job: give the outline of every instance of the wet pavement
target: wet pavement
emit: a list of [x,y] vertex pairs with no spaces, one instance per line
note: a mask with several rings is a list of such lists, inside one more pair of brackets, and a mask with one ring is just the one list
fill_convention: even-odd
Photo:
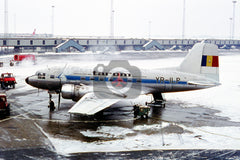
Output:
[[[201,103],[197,103],[196,97],[201,98],[206,97],[206,93],[212,94],[223,90],[220,88],[202,92],[193,92],[186,95],[188,98],[192,96],[192,100],[185,99],[177,98],[173,95],[166,96],[168,100],[165,108],[159,108],[151,109],[148,119],[137,118],[133,118],[133,103],[143,104],[147,101],[151,101],[151,96],[142,96],[133,102],[127,100],[116,103],[110,108],[104,110],[102,117],[96,117],[70,116],[67,111],[76,103],[69,100],[61,99],[61,104],[60,108],[49,114],[48,103],[48,95],[46,91],[34,89],[26,84],[23,79],[43,67],[39,64],[32,66],[28,64],[12,68],[6,67],[1,68],[15,73],[18,83],[15,89],[10,89],[6,91],[8,99],[11,104],[11,113],[10,117],[1,117],[0,122],[0,159],[88,159],[174,159],[178,158],[187,159],[212,159],[216,158],[221,159],[226,159],[231,158],[236,159],[240,158],[240,138],[237,133],[240,131],[240,121],[234,119],[230,116],[224,113],[222,108],[215,105],[213,99],[211,104]],[[51,55],[52,56],[40,56],[38,60],[45,65],[56,60],[56,64],[61,63],[63,57]],[[76,58],[70,58],[68,62],[84,61],[86,55]],[[172,63],[178,62],[181,57],[176,57]],[[53,95],[53,99],[57,105],[57,95]],[[115,55],[116,60],[121,55]],[[144,55],[139,58],[143,60]],[[161,61],[165,63],[166,59]]]
[[68,160],[72,160],[99,159],[116,159],[120,160],[131,159],[170,159],[168,160],[175,159],[185,159],[183,160],[194,159],[198,160],[201,159],[207,159],[211,160],[220,159],[239,159],[240,155],[240,151],[238,150],[145,150],[139,151],[117,152],[98,152],[84,153],[80,153],[68,155],[60,155],[52,151],[47,150],[43,148],[32,148],[30,149],[23,149],[7,151],[0,151],[0,158],[8,160],[17,159],[32,159],[36,160],[45,159],[51,159],[58,160],[56,159]]

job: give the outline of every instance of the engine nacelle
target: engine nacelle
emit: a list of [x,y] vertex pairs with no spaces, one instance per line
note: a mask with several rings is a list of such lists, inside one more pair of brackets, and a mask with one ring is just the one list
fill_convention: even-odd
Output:
[[62,87],[61,91],[62,93],[62,97],[66,99],[72,99],[73,101],[77,101],[83,96],[87,93],[88,93],[90,89],[89,88],[88,86],[84,86],[83,84],[83,86],[71,84],[64,84]]

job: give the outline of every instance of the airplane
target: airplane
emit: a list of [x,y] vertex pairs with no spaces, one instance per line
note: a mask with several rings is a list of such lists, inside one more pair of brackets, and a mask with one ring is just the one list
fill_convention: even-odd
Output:
[[115,103],[123,99],[133,99],[142,94],[152,94],[154,100],[148,105],[153,106],[157,106],[165,101],[162,95],[164,93],[196,90],[214,87],[220,85],[219,80],[219,58],[217,45],[202,42],[195,44],[178,67],[170,68],[153,69],[149,70],[145,69],[139,69],[135,66],[131,66],[127,61],[110,61],[109,65],[107,66],[100,64],[93,68],[82,68],[78,66],[68,65],[49,68],[37,71],[35,75],[25,78],[26,83],[36,88],[48,90],[50,111],[54,111],[55,108],[54,103],[51,99],[53,93],[59,94],[58,107],[60,103],[60,95],[66,99],[71,99],[76,102],[68,112],[71,114],[94,115],[103,110],[109,107]]

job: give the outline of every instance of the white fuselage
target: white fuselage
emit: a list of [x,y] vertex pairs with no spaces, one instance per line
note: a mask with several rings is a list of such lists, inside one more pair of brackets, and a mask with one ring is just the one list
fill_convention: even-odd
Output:
[[219,84],[219,83],[213,80],[207,78],[201,75],[194,74],[181,72],[177,68],[167,69],[142,70],[141,71],[141,76],[134,77],[122,74],[118,76],[97,74],[93,75],[93,69],[83,69],[76,66],[68,66],[64,68],[62,67],[57,67],[39,71],[34,75],[29,77],[26,79],[27,83],[35,87],[43,89],[52,90],[56,91],[61,90],[62,85],[66,84],[70,84],[79,85],[81,84],[98,87],[102,88],[102,85],[106,85],[113,82],[119,77],[128,83],[136,84],[141,89],[141,93],[146,94],[156,92],[164,93],[167,92],[172,92],[193,90],[207,88],[215,86]]

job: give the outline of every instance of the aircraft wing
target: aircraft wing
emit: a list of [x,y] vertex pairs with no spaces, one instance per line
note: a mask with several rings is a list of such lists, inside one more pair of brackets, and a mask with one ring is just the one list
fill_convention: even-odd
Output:
[[98,112],[104,109],[109,107],[113,104],[119,101],[119,99],[99,99],[95,96],[93,92],[90,92],[84,95],[68,112],[74,114],[78,114],[93,115]]

